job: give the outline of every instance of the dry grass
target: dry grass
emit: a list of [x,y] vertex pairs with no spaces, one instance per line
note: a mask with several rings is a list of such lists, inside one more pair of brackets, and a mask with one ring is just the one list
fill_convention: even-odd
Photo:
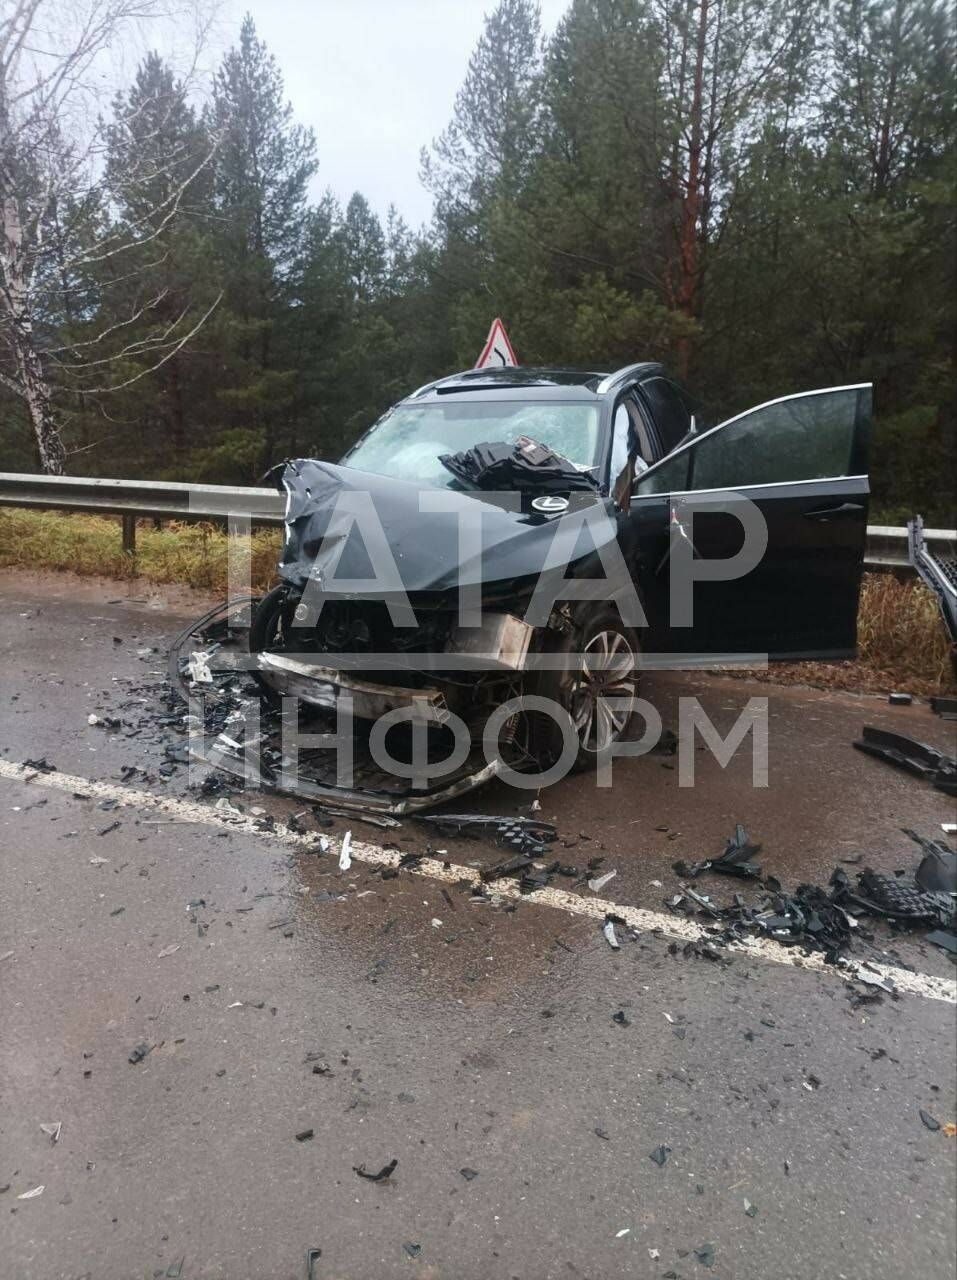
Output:
[[909,692],[918,696],[956,693],[957,685],[950,646],[935,597],[917,578],[901,581],[892,574],[870,573],[864,575],[858,619],[858,660],[851,662],[773,664],[762,678],[779,683],[802,683],[818,687],[849,689],[871,692]]
[[[0,509],[0,567],[20,567],[26,569],[67,570],[84,575],[97,575],[125,579],[136,576],[160,584],[176,583],[225,596],[228,586],[228,540],[224,531],[212,525],[172,523],[155,530],[152,521],[138,521],[135,558],[122,551],[119,519],[113,517],[6,509]],[[253,591],[265,591],[275,580],[275,568],[282,540],[278,530],[255,531],[251,540],[251,571]]]
[[[223,595],[227,592],[228,539],[222,530],[205,524],[169,524],[157,531],[150,520],[138,522],[136,561],[122,551],[119,522],[116,518],[0,508],[0,567],[59,570],[124,579],[137,576],[159,584],[180,584]],[[866,574],[859,616],[859,658],[853,662],[774,664],[763,677],[769,681],[878,692],[897,690],[924,696],[957,691],[948,642],[934,597],[919,581],[900,581],[889,574]],[[262,592],[274,581],[281,533],[272,530],[254,533],[251,542],[252,589]]]

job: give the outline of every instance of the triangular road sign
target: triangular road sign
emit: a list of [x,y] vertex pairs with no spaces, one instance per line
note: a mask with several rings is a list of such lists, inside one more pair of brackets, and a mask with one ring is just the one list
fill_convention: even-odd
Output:
[[492,324],[483,350],[476,363],[475,368],[518,366],[518,362],[501,319],[496,317]]

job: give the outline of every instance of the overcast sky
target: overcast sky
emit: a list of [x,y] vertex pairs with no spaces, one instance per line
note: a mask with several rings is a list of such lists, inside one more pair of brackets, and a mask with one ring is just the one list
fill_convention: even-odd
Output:
[[[315,195],[329,186],[344,203],[352,192],[360,189],[383,219],[390,200],[413,228],[429,218],[432,201],[418,180],[419,153],[449,122],[455,95],[466,73],[468,58],[482,30],[484,13],[494,8],[495,0],[230,0],[221,13],[218,37],[230,44],[237,36],[243,12],[251,12],[259,34],[277,59],[298,121],[316,129],[320,167]],[[567,7],[569,0],[541,0],[543,28],[551,31]]]

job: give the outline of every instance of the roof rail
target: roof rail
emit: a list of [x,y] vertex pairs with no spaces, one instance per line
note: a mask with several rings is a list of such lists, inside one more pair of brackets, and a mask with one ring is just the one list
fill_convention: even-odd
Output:
[[445,375],[441,378],[433,380],[412,392],[407,398],[412,399],[419,397],[445,381],[460,378],[468,374],[476,372],[474,369],[468,369]]
[[627,365],[614,372],[607,375],[600,381],[596,389],[596,394],[605,394],[621,383],[640,373],[663,368],[658,362],[645,361]]

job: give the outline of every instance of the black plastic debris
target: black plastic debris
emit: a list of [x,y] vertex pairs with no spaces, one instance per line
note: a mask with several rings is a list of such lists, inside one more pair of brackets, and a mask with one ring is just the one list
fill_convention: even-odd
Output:
[[610,947],[615,950],[620,949],[620,944],[616,930],[616,926],[625,926],[626,922],[622,917],[614,913],[607,913],[604,919],[602,930],[604,936]]
[[311,1127],[295,1134],[295,1140],[300,1143],[311,1140],[314,1136],[314,1131]]
[[364,1164],[359,1166],[354,1166],[353,1171],[362,1179],[373,1182],[381,1182],[389,1179],[394,1172],[398,1163],[398,1159],[393,1159],[376,1173],[370,1173],[366,1171]]
[[935,696],[930,699],[930,704],[932,712],[937,715],[946,720],[957,720],[957,698]]
[[695,1257],[700,1264],[707,1268],[711,1268],[714,1264],[716,1257],[715,1245],[707,1243],[694,1250]]
[[470,1182],[478,1176],[478,1171],[470,1167],[467,1166],[460,1169],[461,1176],[468,1182]]
[[482,870],[481,878],[485,883],[490,883],[499,878],[509,876],[521,875],[534,864],[531,856],[519,855]]
[[57,772],[57,767],[50,763],[44,756],[38,759],[27,759],[23,761],[23,767],[40,773],[47,774]]
[[940,1122],[932,1115],[923,1109],[919,1109],[919,1113],[920,1119],[926,1128],[934,1132],[938,1131],[941,1127]]
[[623,1010],[618,1010],[612,1017],[612,1021],[623,1027],[627,1027],[631,1025],[631,1021],[628,1018]]
[[860,905],[869,910],[897,919],[916,921],[931,920],[946,926],[953,917],[954,907],[952,895],[948,893],[928,892],[920,888],[913,877],[887,875],[867,868],[858,876],[858,890],[847,895],[849,901]]
[[544,821],[521,816],[511,817],[499,815],[469,814],[437,814],[433,815],[415,815],[417,820],[435,826],[443,836],[465,836],[474,835],[493,838],[501,844],[514,840],[539,844],[553,843],[559,837],[555,825]]
[[422,1251],[422,1244],[406,1242],[402,1245],[404,1250],[409,1257],[413,1259],[418,1257]]
[[128,1061],[132,1064],[136,1064],[142,1061],[148,1054],[151,1050],[152,1046],[145,1042],[139,1042],[130,1052],[128,1056]]
[[718,858],[690,864],[681,861],[674,864],[673,868],[678,875],[688,879],[693,879],[710,870],[744,879],[759,879],[761,874],[761,867],[751,859],[759,852],[762,846],[751,842],[743,825],[737,824],[733,835],[727,843],[724,853]]
[[672,1150],[669,1146],[661,1145],[649,1154],[649,1158],[660,1167],[664,1166]]
[[951,930],[937,929],[927,934],[926,939],[927,942],[944,950],[953,955],[957,955],[957,933]]
[[911,705],[913,700],[911,694],[902,692],[892,692],[888,697],[889,704],[894,705]]
[[610,1136],[602,1127],[595,1127],[593,1130],[594,1134],[600,1139],[606,1141],[610,1141]]
[[915,874],[915,879],[920,888],[927,892],[938,892],[957,894],[957,853],[945,841],[926,838],[907,828],[903,828],[904,834],[908,835],[924,852],[924,856]]
[[864,726],[862,738],[853,742],[855,748],[899,767],[914,775],[932,783],[935,787],[950,795],[957,795],[957,761],[932,747],[906,736],[870,726]]

